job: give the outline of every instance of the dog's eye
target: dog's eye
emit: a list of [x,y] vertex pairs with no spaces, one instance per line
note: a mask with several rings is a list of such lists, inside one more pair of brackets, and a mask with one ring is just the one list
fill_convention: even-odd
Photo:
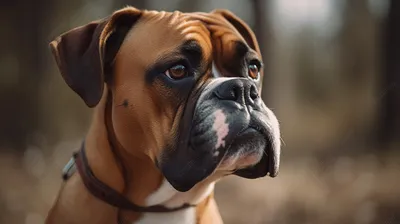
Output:
[[178,64],[168,69],[165,73],[169,78],[174,79],[181,79],[187,76],[188,75],[188,71],[187,68],[183,65]]
[[259,78],[260,74],[259,68],[257,64],[253,63],[252,63],[248,65],[248,73],[249,77],[251,77],[253,79],[257,80]]

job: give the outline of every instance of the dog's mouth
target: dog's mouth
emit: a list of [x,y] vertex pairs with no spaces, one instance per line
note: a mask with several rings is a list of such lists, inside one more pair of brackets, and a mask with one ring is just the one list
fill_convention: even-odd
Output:
[[253,179],[266,176],[275,177],[278,172],[276,162],[274,159],[274,150],[276,150],[273,145],[273,139],[268,133],[264,133],[261,131],[250,127],[244,132],[236,138],[231,148],[228,149],[227,156],[221,163],[225,165],[225,161],[230,161],[232,157],[236,159],[232,165],[232,163],[229,165],[235,167],[232,173],[239,176],[250,179]]
[[243,131],[235,138],[230,146],[226,150],[225,156],[222,159],[220,164],[217,169],[220,170],[229,170],[238,171],[255,165],[260,162],[261,158],[268,155],[267,151],[269,150],[268,144],[268,140],[260,132],[253,128],[249,127]]
[[276,163],[273,156],[275,150],[272,138],[267,127],[262,128],[245,125],[247,123],[238,119],[234,122],[229,122],[228,125],[236,130],[243,130],[241,131],[233,131],[224,137],[225,145],[221,144],[214,131],[210,129],[191,137],[186,149],[179,149],[180,153],[176,150],[176,154],[167,158],[171,161],[163,164],[162,170],[164,175],[174,188],[180,191],[186,191],[191,189],[194,185],[215,173],[234,174],[244,178],[252,179],[266,176],[268,174],[272,177],[277,175]]

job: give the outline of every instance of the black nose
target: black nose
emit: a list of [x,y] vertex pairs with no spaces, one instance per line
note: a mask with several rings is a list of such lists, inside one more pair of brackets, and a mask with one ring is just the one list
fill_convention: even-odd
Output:
[[234,101],[242,105],[248,104],[253,105],[256,101],[256,100],[260,98],[255,83],[248,79],[242,78],[235,79],[231,79],[224,82],[219,85],[214,91],[215,95],[221,100],[229,100]]

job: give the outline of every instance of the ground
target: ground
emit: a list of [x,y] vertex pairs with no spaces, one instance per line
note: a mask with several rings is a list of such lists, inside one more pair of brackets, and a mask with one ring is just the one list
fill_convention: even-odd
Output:
[[[217,184],[216,191],[217,202],[226,224],[233,224],[249,223],[300,224],[312,223],[339,224],[347,223],[362,224],[375,223],[393,224],[400,223],[400,155],[396,153],[385,153],[378,157],[371,153],[365,153],[361,155],[331,157],[283,156],[280,174],[275,178],[265,178],[254,180],[248,180],[233,176],[225,178]],[[42,224],[46,214],[57,194],[61,181],[61,171],[78,142],[64,142],[46,153],[39,149],[34,147],[27,149],[21,156],[7,151],[0,155],[0,223],[19,224]]]

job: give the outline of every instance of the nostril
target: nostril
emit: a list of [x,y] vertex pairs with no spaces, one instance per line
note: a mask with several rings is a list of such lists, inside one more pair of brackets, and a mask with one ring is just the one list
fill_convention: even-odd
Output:
[[256,85],[251,85],[250,90],[250,97],[253,101],[259,98],[259,95],[256,87],[254,86]]
[[238,93],[239,89],[238,86],[234,86],[231,91],[232,98],[230,99],[236,101],[237,101],[240,94]]
[[231,100],[236,101],[237,99],[237,93],[233,87],[232,89],[228,90],[224,89],[220,89],[217,91],[215,91],[215,95],[221,100]]
[[219,87],[215,92],[215,94],[219,99],[223,100],[227,100],[238,101],[240,98],[242,93],[242,88],[238,85],[235,83],[225,83]]

